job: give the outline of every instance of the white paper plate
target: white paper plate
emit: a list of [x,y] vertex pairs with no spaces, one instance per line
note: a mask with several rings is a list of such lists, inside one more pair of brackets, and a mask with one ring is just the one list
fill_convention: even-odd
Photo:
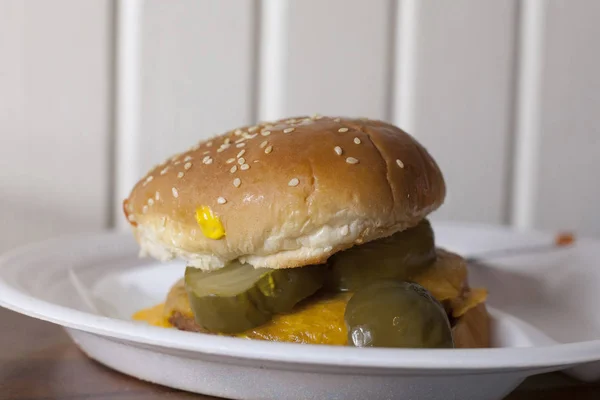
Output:
[[[136,310],[162,302],[171,284],[182,276],[183,263],[161,264],[137,257],[138,248],[128,233],[103,233],[60,238],[14,251],[0,258],[0,305],[28,315],[65,326],[73,339],[89,356],[114,369],[155,383],[195,392],[235,399],[378,399],[405,398],[452,399],[501,399],[529,375],[567,369],[579,379],[600,379],[600,315],[596,308],[600,301],[600,246],[598,242],[581,240],[571,248],[535,256],[518,256],[494,262],[494,266],[470,268],[470,279],[474,286],[481,285],[489,288],[494,349],[444,350],[369,349],[262,342],[162,329],[130,321],[129,317]],[[466,255],[494,249],[547,243],[553,239],[545,234],[519,234],[504,228],[473,225],[435,224],[437,244]],[[89,299],[83,299],[70,278],[71,269],[89,293]]]

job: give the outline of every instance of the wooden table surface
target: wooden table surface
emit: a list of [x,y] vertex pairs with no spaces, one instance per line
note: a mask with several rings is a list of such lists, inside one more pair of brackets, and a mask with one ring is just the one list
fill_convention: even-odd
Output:
[[[48,400],[55,399],[78,400],[88,399],[99,400],[140,400],[167,399],[178,400],[183,399],[216,400],[214,397],[195,395],[139,381],[111,370],[85,357],[71,341],[60,327],[20,315],[4,309],[0,308],[0,400]],[[584,400],[600,399],[600,382],[596,384],[582,384],[562,374],[555,373],[530,378],[506,399],[511,400],[554,400],[570,398]]]

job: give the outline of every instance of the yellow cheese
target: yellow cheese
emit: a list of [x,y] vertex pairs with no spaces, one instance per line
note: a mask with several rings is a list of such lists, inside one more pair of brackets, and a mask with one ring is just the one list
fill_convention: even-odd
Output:
[[455,299],[451,303],[452,313],[453,317],[458,318],[464,315],[469,310],[474,308],[481,303],[485,302],[488,293],[486,289],[478,288],[473,289],[468,289],[462,296]]
[[432,295],[440,302],[447,300],[453,299],[460,296],[463,290],[467,277],[466,263],[460,256],[438,249],[438,258],[434,264],[427,268],[420,274],[413,278],[413,281],[419,284],[431,292]]
[[168,320],[164,315],[164,304],[161,303],[153,307],[141,310],[135,313],[132,317],[133,319],[138,321],[142,321],[154,326],[163,327],[173,327]]

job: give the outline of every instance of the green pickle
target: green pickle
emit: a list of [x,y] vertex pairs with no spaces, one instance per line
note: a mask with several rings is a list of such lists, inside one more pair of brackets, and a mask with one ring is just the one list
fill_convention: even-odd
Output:
[[424,219],[414,227],[387,237],[357,246],[333,255],[328,261],[330,268],[327,286],[330,290],[341,291],[355,291],[374,281],[385,279],[402,280],[408,280],[417,273],[434,262],[436,258],[434,238],[434,233],[428,220]]
[[196,322],[208,331],[229,334],[242,332],[268,322],[274,314],[288,312],[299,302],[314,293],[323,286],[326,270],[325,265],[315,265],[298,268],[278,269],[255,268],[248,264],[242,264],[236,261],[223,268],[215,271],[205,271],[187,266],[185,273],[185,285]]
[[344,318],[347,326],[348,338],[348,344],[357,347],[430,348],[453,348],[454,344],[449,320],[443,306],[423,287],[414,283],[391,281],[380,281],[371,284],[356,292],[347,304]]

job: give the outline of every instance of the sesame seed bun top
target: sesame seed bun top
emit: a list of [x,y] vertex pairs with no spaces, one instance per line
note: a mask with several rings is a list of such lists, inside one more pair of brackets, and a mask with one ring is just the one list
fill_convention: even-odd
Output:
[[[178,257],[187,260],[188,264],[204,269],[218,269],[235,258],[259,267],[278,268],[296,267],[323,262],[334,253],[354,245],[384,237],[413,226],[443,203],[446,191],[443,176],[434,160],[416,140],[395,126],[376,120],[317,117],[294,118],[237,129],[198,144],[186,152],[176,155],[150,171],[134,188],[128,199],[124,200],[124,211],[144,252],[162,260]],[[198,220],[199,214],[208,215],[209,229]]]

